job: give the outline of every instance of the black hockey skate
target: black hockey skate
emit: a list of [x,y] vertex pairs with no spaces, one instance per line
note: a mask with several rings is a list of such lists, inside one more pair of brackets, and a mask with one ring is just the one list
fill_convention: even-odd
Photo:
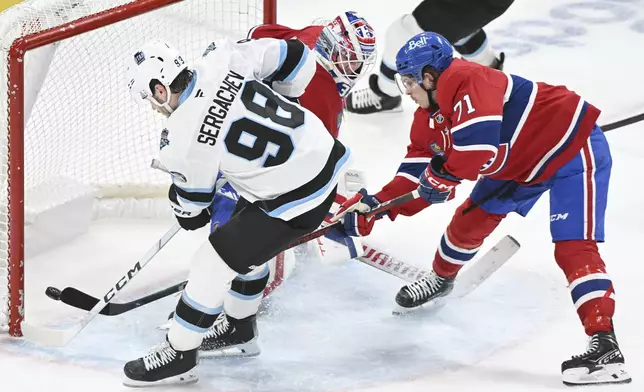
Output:
[[372,74],[369,78],[369,87],[353,91],[348,95],[346,102],[346,111],[358,114],[368,114],[386,111],[402,111],[401,104],[402,100],[400,95],[396,96],[390,96],[381,91],[378,85],[378,74]]
[[240,357],[250,357],[260,355],[260,349],[257,341],[258,332],[255,314],[240,320],[231,317],[223,314],[207,332],[199,349],[199,354],[201,358],[225,357],[235,356]]
[[143,387],[160,385],[179,384],[187,384],[197,382],[198,378],[195,371],[198,363],[197,353],[197,349],[186,351],[176,351],[167,341],[152,349],[149,354],[136,360],[128,362],[124,367],[124,371],[126,378],[123,383],[127,386],[132,387]]
[[599,332],[591,336],[587,351],[580,355],[575,355],[569,360],[562,362],[562,377],[564,385],[575,386],[593,384],[624,383],[630,383],[632,379],[625,369],[624,358],[620,350],[614,332]]
[[404,314],[416,309],[422,305],[441,297],[447,296],[453,289],[455,278],[444,278],[439,276],[432,270],[429,275],[409,285],[403,286],[399,291],[395,299],[398,307],[393,314]]

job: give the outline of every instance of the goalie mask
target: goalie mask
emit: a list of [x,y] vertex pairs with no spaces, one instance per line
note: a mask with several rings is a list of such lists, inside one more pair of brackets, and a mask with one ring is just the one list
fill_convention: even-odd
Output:
[[[173,111],[169,104],[172,96],[170,85],[181,72],[187,69],[187,65],[180,53],[176,50],[166,43],[154,41],[147,43],[139,50],[134,53],[129,59],[127,71],[128,88],[133,98],[139,103],[149,100],[153,105],[166,109],[171,114]],[[164,86],[167,92],[167,97],[165,102],[158,102],[153,96],[154,92],[151,89],[151,82],[156,80]]]
[[370,72],[376,61],[377,54],[375,32],[366,20],[354,12],[349,11],[341,14],[327,24],[321,33],[316,43],[315,48],[320,63],[334,76],[341,96],[345,97],[361,76]]

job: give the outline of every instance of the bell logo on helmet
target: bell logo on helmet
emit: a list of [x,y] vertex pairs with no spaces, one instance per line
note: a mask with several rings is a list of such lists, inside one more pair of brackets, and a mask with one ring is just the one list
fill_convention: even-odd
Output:
[[414,41],[410,41],[408,44],[408,50],[414,50],[414,49],[423,47],[427,45],[427,37],[423,36],[422,36],[418,39]]

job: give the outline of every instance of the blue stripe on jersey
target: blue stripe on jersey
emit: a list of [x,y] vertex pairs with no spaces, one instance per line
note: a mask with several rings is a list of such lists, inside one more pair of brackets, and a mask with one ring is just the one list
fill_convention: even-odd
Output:
[[280,56],[278,61],[278,65],[276,68],[276,73],[282,67],[286,58],[287,52],[287,45],[286,41],[282,40],[280,40]]
[[476,255],[477,251],[469,253],[461,252],[449,246],[445,238],[446,234],[444,234],[441,239],[440,245],[442,253],[449,258],[460,264],[464,264],[466,262],[470,260]]
[[333,174],[329,182],[322,187],[317,191],[304,198],[287,203],[272,211],[268,212],[268,215],[272,217],[277,217],[287,211],[300,205],[308,202],[323,195],[328,192],[332,185],[335,186],[336,182],[336,178],[339,171],[346,163],[348,161],[350,154],[350,149],[346,148],[344,155],[337,161],[334,170]]
[[216,185],[217,184],[213,184],[211,187],[207,188],[189,188],[177,185],[177,183],[173,182],[176,187],[183,191],[187,193],[191,193],[198,194],[198,193],[209,194],[214,192]]
[[285,82],[292,81],[297,75],[302,67],[305,63],[310,53],[310,49],[305,45],[304,44],[304,49],[302,55],[299,62],[295,68],[284,80]]
[[452,133],[453,143],[454,146],[458,146],[489,145],[497,148],[499,144],[499,128],[502,123],[501,120],[492,120],[475,123],[467,126],[461,129],[456,132]]
[[405,173],[417,178],[422,174],[427,167],[428,163],[424,162],[416,162],[412,163],[402,163],[399,167],[397,173]]
[[503,120],[501,130],[500,143],[509,143],[511,140],[518,126],[522,116],[529,102],[534,86],[533,82],[515,75],[511,75],[513,83],[510,98],[504,105],[503,110]]
[[592,292],[600,291],[604,292],[604,293],[608,291],[611,285],[611,279],[593,279],[582,283],[578,285],[571,291],[571,295],[572,299],[575,304],[584,296]]
[[546,169],[553,160],[559,156],[562,151],[565,151],[570,144],[575,138],[579,130],[579,126],[583,119],[588,108],[588,102],[584,101],[578,117],[573,129],[568,138],[558,150],[546,161],[533,178],[534,179],[539,177]]
[[203,208],[210,206],[216,196],[215,192],[216,184],[209,188],[187,188],[179,186],[175,182],[174,184],[177,189],[177,197],[178,201],[182,204],[189,204],[197,206]]
[[194,205],[199,207],[206,208],[212,204],[212,200],[208,202],[203,202],[191,200],[185,198],[178,195],[177,194],[177,199],[180,201],[181,205]]

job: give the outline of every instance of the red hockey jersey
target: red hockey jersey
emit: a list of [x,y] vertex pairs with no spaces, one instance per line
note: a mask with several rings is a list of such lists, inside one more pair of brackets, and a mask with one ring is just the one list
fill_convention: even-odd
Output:
[[[564,86],[554,86],[539,82],[534,82],[456,58],[452,64],[439,78],[437,89],[437,102],[441,110],[432,114],[427,110],[419,108],[415,113],[411,131],[411,144],[395,178],[375,196],[381,201],[389,200],[412,190],[418,186],[418,178],[434,154],[443,154],[447,159],[444,168],[453,175],[463,179],[475,180],[481,175],[501,180],[511,180],[524,184],[533,184],[545,181],[579,152],[589,136],[600,113],[598,109]],[[389,212],[392,219],[398,214],[413,215],[430,204],[417,200]]]
[[[343,114],[344,103],[338,91],[335,81],[328,71],[318,63],[316,73],[304,93],[299,99],[301,105],[314,113],[317,117],[321,119],[329,132],[337,139],[338,136]],[[248,38],[259,38],[298,39],[313,50],[317,40],[324,26],[309,26],[299,30],[292,29],[288,27],[276,24],[268,24],[254,27],[249,33]]]
[[437,87],[437,102],[451,137],[451,144],[445,169],[457,177],[476,181],[479,175],[527,184],[539,183],[549,178],[562,166],[576,155],[587,140],[600,114],[598,109],[564,86],[555,86],[540,82],[534,82],[461,59],[456,59],[440,76]]

